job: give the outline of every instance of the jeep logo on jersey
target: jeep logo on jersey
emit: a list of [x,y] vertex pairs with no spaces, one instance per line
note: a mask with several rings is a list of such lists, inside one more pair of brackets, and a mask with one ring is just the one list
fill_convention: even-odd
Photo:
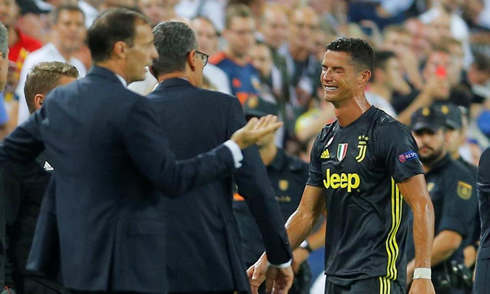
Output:
[[351,192],[353,188],[354,189],[358,188],[360,184],[360,178],[358,174],[354,173],[343,173],[339,174],[335,173],[331,173],[330,169],[327,169],[324,181],[323,180],[325,188],[330,189],[328,188],[337,189],[341,188],[343,189],[347,189],[347,192]]

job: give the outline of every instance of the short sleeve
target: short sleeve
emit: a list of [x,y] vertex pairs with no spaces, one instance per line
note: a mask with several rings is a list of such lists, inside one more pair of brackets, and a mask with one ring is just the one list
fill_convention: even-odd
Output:
[[323,130],[316,138],[311,151],[310,156],[309,174],[308,178],[307,185],[318,187],[323,187],[323,179],[321,163],[321,149],[322,143],[321,145],[320,140]]
[[385,168],[389,171],[390,174],[397,183],[419,174],[423,174],[422,166],[417,154],[418,149],[414,139],[407,127],[396,121],[391,121],[382,124],[377,128],[376,139],[378,143],[376,147],[378,148],[377,153],[384,163]]
[[474,223],[476,216],[476,210],[477,206],[475,188],[470,183],[470,178],[460,172],[459,175],[455,174],[445,182],[444,189],[444,201],[442,213],[442,218],[438,229],[436,227],[436,233],[445,230],[455,231],[464,238],[469,237],[473,230]]

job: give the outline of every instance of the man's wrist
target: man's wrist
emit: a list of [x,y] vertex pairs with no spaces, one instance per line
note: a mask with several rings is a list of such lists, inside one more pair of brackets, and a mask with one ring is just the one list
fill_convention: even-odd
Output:
[[291,266],[292,262],[292,259],[287,262],[282,264],[273,264],[269,263],[269,265],[277,268],[286,268],[290,266]]
[[426,279],[431,280],[431,269],[429,268],[415,268],[413,275],[413,280],[420,279]]
[[234,160],[235,166],[235,168],[239,168],[242,166],[241,162],[243,159],[243,155],[240,148],[236,142],[232,140],[229,140],[224,143],[224,144],[230,151],[232,154]]

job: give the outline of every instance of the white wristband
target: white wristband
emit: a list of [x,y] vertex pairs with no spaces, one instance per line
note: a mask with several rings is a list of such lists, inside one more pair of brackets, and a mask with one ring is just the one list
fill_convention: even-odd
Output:
[[415,268],[413,276],[414,281],[416,279],[427,279],[431,280],[431,269],[429,268]]

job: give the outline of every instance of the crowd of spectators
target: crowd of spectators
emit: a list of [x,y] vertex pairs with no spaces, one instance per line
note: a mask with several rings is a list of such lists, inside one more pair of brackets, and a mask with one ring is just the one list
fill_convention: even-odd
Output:
[[[489,145],[490,131],[490,43],[489,0],[431,0],[378,1],[364,0],[337,1],[327,0],[128,0],[16,0],[0,0],[0,21],[7,27],[9,36],[9,72],[5,90],[1,95],[0,125],[2,138],[27,118],[29,113],[25,102],[23,85],[27,74],[32,66],[43,61],[66,61],[77,67],[82,78],[91,66],[90,54],[85,44],[86,30],[100,12],[110,7],[120,6],[134,8],[146,14],[153,24],[169,20],[188,22],[197,34],[200,50],[211,57],[205,71],[205,85],[212,89],[233,94],[243,103],[250,98],[258,97],[277,104],[281,119],[286,123],[277,136],[276,143],[294,154],[307,153],[309,143],[321,127],[334,118],[333,108],[322,100],[323,91],[319,78],[326,44],[342,36],[366,38],[376,50],[377,60],[370,85],[366,94],[369,101],[404,123],[409,124],[412,113],[439,100],[449,101],[461,107],[469,122],[465,129],[467,140],[460,150],[464,158],[476,164],[482,149]],[[157,82],[148,71],[146,80],[129,86],[132,90],[147,95]]]

